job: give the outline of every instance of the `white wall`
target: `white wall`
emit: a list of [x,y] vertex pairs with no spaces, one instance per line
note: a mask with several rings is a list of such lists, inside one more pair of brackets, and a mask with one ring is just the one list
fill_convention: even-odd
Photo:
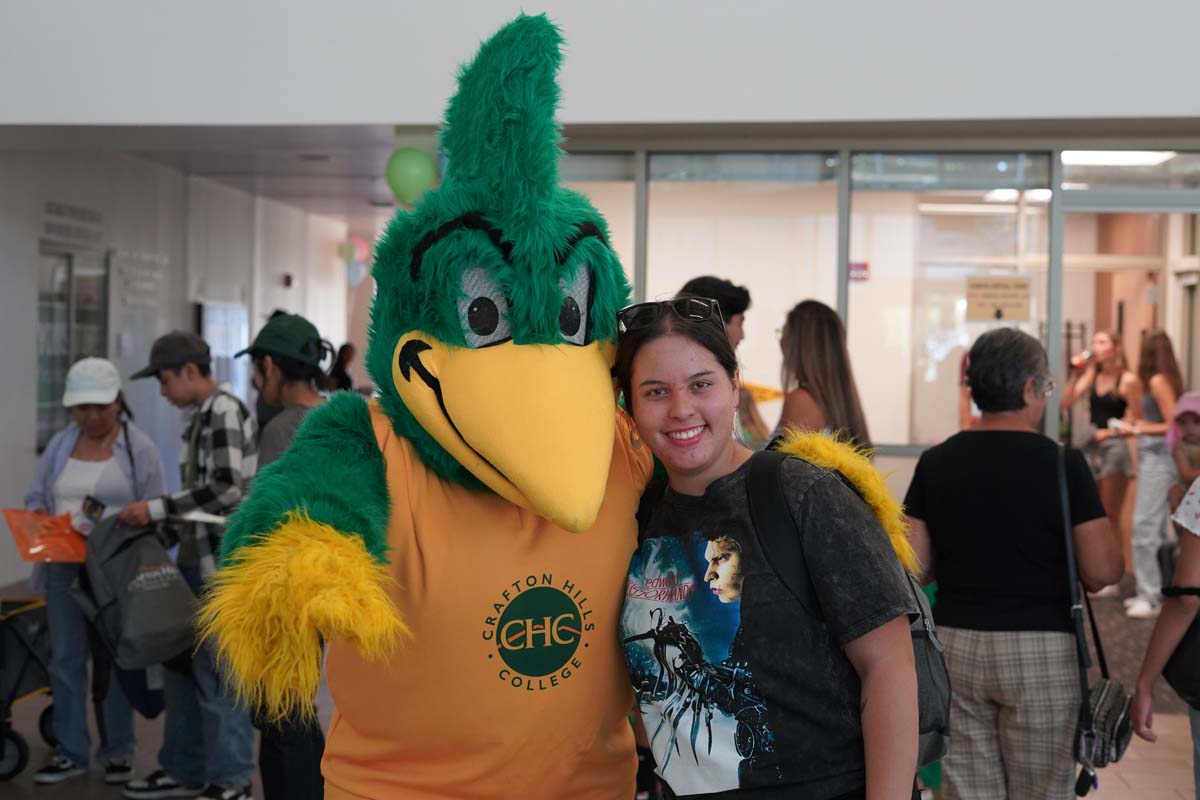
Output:
[[250,304],[255,261],[255,198],[244,192],[206,179],[192,178],[187,181],[188,207],[187,263],[188,267],[188,299],[192,302],[244,305]]
[[1135,7],[1117,0],[1016,0],[1006,3],[909,2],[798,3],[781,0],[653,0],[615,3],[596,0],[546,0],[531,7],[519,0],[448,0],[422,3],[362,0],[350,6],[316,0],[297,0],[286,4],[215,0],[204,3],[146,3],[141,0],[5,2],[0,42],[0,123],[115,124],[255,124],[436,123],[452,90],[455,70],[487,36],[522,9],[549,12],[567,39],[562,120],[569,123],[839,121],[1193,116],[1200,113],[1200,98],[1193,85],[1200,63],[1193,32],[1200,26],[1200,3],[1146,0]]
[[[255,281],[254,300],[251,306],[251,337],[263,325],[275,310],[280,309],[305,316],[315,325],[322,336],[337,344],[344,338],[347,325],[347,287],[346,270],[337,253],[338,247],[347,238],[347,225],[342,221],[318,217],[270,198],[253,198],[253,212],[257,233],[253,273]],[[291,277],[291,286],[287,285],[285,277]]]
[[909,442],[912,397],[910,389],[914,366],[913,324],[918,225],[915,196],[907,192],[859,192],[853,199],[851,226],[850,261],[869,263],[869,279],[850,284],[847,340],[854,373],[870,434],[876,444]]
[[[111,254],[109,354],[125,376],[145,365],[152,340],[171,328],[192,328],[192,301],[247,303],[257,264],[297,263],[296,294],[306,300],[288,309],[310,314],[325,335],[338,340],[346,335],[344,269],[336,260],[336,246],[345,234],[345,224],[282,207],[267,216],[300,216],[298,240],[272,227],[267,236],[255,229],[255,198],[243,192],[185,176],[175,170],[128,157],[79,154],[42,155],[0,152],[0,339],[0,373],[6,377],[0,389],[0,507],[19,506],[36,467],[37,305],[38,252],[44,233],[44,205],[51,200],[97,211],[103,216],[101,248]],[[161,399],[155,380],[126,381],[125,392],[138,424],[153,436],[164,460],[169,485],[178,486],[178,456],[183,415]],[[28,572],[28,565],[18,559],[6,530],[0,536],[0,587],[17,581]],[[140,302],[126,284],[126,279],[142,281]]]
[[[748,287],[752,301],[744,327],[746,337],[738,351],[744,380],[767,387],[779,388],[781,355],[775,330],[782,326],[787,313],[800,300],[811,298],[836,305],[836,188],[829,184],[751,181],[655,181],[650,186],[646,299],[669,299],[691,278],[711,274]],[[773,427],[779,418],[781,402],[765,403],[759,407],[766,424]]]

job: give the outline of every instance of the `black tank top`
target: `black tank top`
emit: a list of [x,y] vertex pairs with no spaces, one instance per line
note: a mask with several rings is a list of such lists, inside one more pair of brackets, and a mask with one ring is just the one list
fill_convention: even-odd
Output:
[[1120,419],[1125,416],[1127,409],[1127,401],[1118,394],[1115,386],[1113,391],[1102,395],[1097,394],[1093,383],[1090,398],[1091,424],[1097,428],[1105,428],[1109,419],[1113,418]]

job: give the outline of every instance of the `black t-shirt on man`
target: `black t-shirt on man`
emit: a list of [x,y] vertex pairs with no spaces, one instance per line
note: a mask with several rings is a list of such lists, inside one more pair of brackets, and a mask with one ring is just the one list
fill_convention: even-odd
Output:
[[[1034,431],[963,431],[921,455],[905,500],[907,514],[924,522],[930,533],[938,591],[934,613],[936,625],[987,631],[1070,631],[1068,578],[1057,466],[1057,444]],[[1089,469],[1081,453],[1068,449],[1065,457],[1072,526],[1106,516]]]

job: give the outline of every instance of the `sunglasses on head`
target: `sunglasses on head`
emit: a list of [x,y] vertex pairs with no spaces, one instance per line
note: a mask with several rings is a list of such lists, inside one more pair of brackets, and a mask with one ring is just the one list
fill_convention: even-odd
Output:
[[686,321],[701,323],[713,320],[723,328],[724,324],[718,301],[714,299],[697,297],[681,297],[670,300],[647,302],[632,305],[618,311],[618,324],[621,333],[647,326],[655,322],[665,313],[672,313],[677,317]]

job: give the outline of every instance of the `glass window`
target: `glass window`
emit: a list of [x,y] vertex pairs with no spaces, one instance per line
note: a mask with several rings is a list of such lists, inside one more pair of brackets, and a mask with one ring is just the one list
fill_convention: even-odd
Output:
[[610,245],[617,254],[632,286],[634,279],[634,258],[636,215],[636,168],[634,155],[630,153],[605,154],[585,153],[574,153],[565,155],[560,164],[560,180],[563,185],[586,196],[605,218],[609,226]]
[[249,346],[249,314],[245,306],[213,303],[201,303],[200,308],[200,335],[209,346],[212,358],[212,373],[217,382],[230,384],[236,396],[248,401],[251,397],[251,379],[252,359],[246,357],[238,358],[234,355]]
[[[930,154],[859,153],[852,156],[851,279],[849,288],[848,337],[853,369],[873,442],[877,445],[932,445],[968,424],[973,411],[961,388],[963,358],[976,337],[993,326],[1014,324],[1045,341],[1049,156],[1023,153],[980,154],[976,153]],[[980,278],[1016,278],[1021,301],[1002,318],[979,319],[968,300],[980,300]]]
[[[1160,298],[1163,287],[1169,285],[1166,253],[1167,215],[1158,213],[1067,213],[1064,217],[1064,261],[1062,318],[1064,327],[1063,372],[1069,374],[1065,361],[1068,355],[1089,348],[1092,335],[1097,331],[1109,331],[1121,343],[1127,363],[1135,370],[1143,333],[1147,330],[1165,326],[1165,311]],[[1082,445],[1092,437],[1088,399],[1084,396],[1064,415],[1065,431],[1073,444]],[[1181,225],[1176,232],[1182,248],[1183,230]]]
[[672,297],[690,278],[712,274],[748,288],[752,302],[744,324],[745,337],[738,350],[745,382],[761,389],[759,409],[768,428],[776,425],[781,407],[778,397],[781,359],[776,331],[792,306],[808,297],[835,305],[837,288],[837,155],[830,153],[693,153],[650,155],[646,299]]
[[1173,151],[1062,151],[1063,190],[1071,191],[1095,188],[1135,188],[1176,189],[1200,187],[1200,153],[1181,153]]
[[54,434],[66,427],[70,420],[69,411],[61,406],[67,370],[76,360],[88,356],[105,356],[107,352],[108,320],[108,267],[103,255],[45,251],[39,256],[38,331],[37,448],[40,453]]

